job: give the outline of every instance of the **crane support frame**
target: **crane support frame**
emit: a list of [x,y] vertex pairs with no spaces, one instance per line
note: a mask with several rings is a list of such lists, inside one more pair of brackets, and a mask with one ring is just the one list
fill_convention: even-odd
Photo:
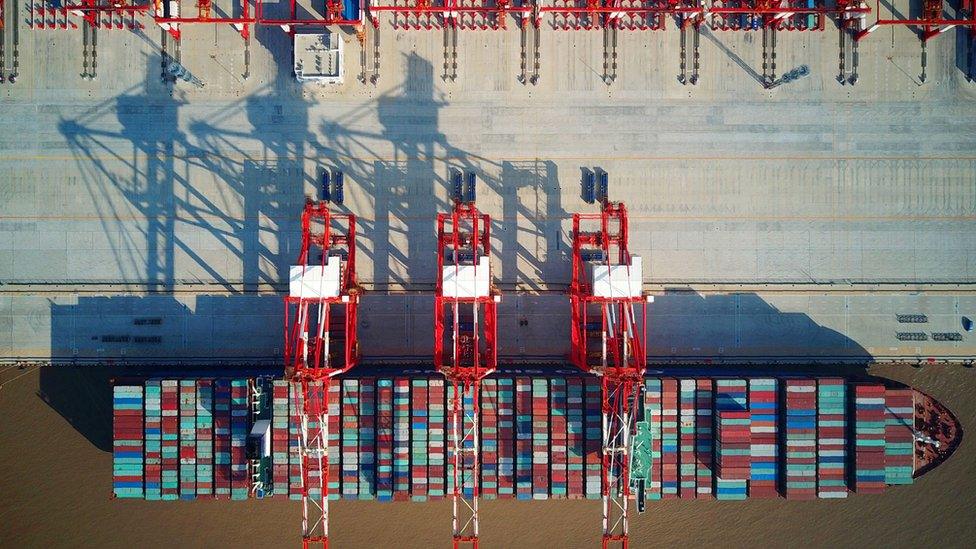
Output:
[[[976,10],[971,2],[957,0],[956,14],[955,18],[947,17],[945,10],[945,0],[922,0],[922,8],[920,17],[914,18],[902,16],[896,11],[892,12],[893,18],[887,19],[881,19],[882,8],[880,0],[876,0],[874,12],[877,18],[872,24],[855,33],[855,40],[860,40],[883,26],[904,26],[914,28],[919,38],[923,43],[955,27],[969,28],[971,41],[976,39]],[[969,9],[964,8],[968,5]]]
[[512,7],[510,0],[407,0],[406,2],[389,4],[371,4],[369,8],[370,20],[374,28],[379,28],[381,14],[390,14],[392,18],[391,24],[395,29],[410,30],[433,30],[447,28],[470,30],[506,30],[508,14],[521,14],[530,13],[532,8],[528,6]]
[[[450,401],[450,445],[453,467],[452,508],[452,545],[456,549],[464,544],[478,549],[480,536],[479,497],[480,459],[479,453],[480,399],[481,380],[495,371],[497,364],[497,305],[501,297],[491,282],[490,265],[490,216],[479,212],[474,203],[457,200],[451,213],[440,213],[437,217],[437,280],[435,289],[434,348],[435,368],[444,375],[453,389]],[[463,276],[470,276],[464,289],[459,281]],[[450,331],[445,324],[445,312],[450,314]],[[477,281],[485,279],[488,284],[480,285]],[[446,339],[451,348],[445,350]],[[470,406],[465,406],[466,399],[470,401]],[[450,276],[452,282],[444,282]]]
[[[646,371],[646,335],[648,298],[639,288],[615,295],[613,283],[609,284],[610,291],[596,291],[595,277],[598,268],[606,267],[606,277],[612,279],[614,269],[625,272],[629,281],[631,266],[639,264],[628,250],[629,224],[625,204],[607,201],[599,214],[573,214],[573,269],[570,290],[571,314],[571,362],[582,370],[601,377],[602,447],[601,470],[601,486],[603,510],[602,530],[602,545],[605,549],[615,544],[627,549],[629,545],[630,484],[629,479],[630,456]],[[583,223],[599,222],[597,230],[583,231]]]
[[[352,214],[331,213],[327,204],[307,201],[302,216],[302,242],[297,264],[300,280],[291,280],[289,294],[284,297],[285,311],[285,377],[290,380],[291,407],[301,411],[298,438],[301,456],[302,537],[304,549],[312,547],[328,548],[329,532],[328,448],[330,417],[329,390],[334,378],[357,365],[359,354],[356,334],[358,301],[361,292],[357,284],[355,254],[356,217]],[[312,268],[324,270],[331,261],[339,261],[338,295],[322,294],[306,295],[306,277]],[[332,348],[333,339],[341,342],[338,351]],[[318,258],[313,255],[313,250],[320,250]],[[296,296],[291,283],[298,288]]]

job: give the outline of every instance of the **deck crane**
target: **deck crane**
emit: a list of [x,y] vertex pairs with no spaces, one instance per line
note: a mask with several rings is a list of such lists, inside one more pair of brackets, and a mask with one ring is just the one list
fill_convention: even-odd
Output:
[[[605,549],[615,542],[625,549],[628,545],[630,482],[629,478],[630,454],[644,387],[647,305],[653,298],[642,293],[642,259],[630,253],[628,247],[628,216],[624,204],[605,201],[599,214],[573,214],[573,267],[570,291],[571,313],[571,361],[576,367],[601,377],[602,419],[602,474],[603,526],[602,545]],[[599,222],[595,229],[585,230],[583,225]]]
[[328,548],[328,496],[329,387],[332,378],[354,367],[359,355],[356,335],[357,309],[360,292],[355,275],[355,215],[331,213],[326,204],[307,201],[302,216],[302,244],[297,264],[289,268],[289,292],[285,299],[285,376],[291,383],[291,408],[300,410],[299,444],[301,456],[301,492],[303,504],[302,533],[304,549],[314,546]]
[[437,217],[437,279],[435,292],[434,327],[435,368],[444,375],[452,390],[450,398],[450,441],[453,487],[452,493],[453,509],[452,531],[454,549],[466,543],[477,549],[479,542],[479,425],[481,380],[496,370],[496,308],[501,296],[492,284],[490,266],[490,216],[480,213],[474,203],[474,174],[469,174],[467,200],[461,200],[459,172],[455,177],[455,198],[452,213],[439,213]]

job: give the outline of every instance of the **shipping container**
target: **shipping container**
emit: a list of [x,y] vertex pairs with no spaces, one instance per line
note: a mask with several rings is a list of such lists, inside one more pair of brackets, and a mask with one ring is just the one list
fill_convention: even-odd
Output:
[[519,377],[515,379],[516,401],[516,416],[515,420],[516,434],[516,498],[521,499],[532,499],[532,387],[530,378]]
[[565,378],[558,377],[549,380],[550,401],[549,434],[550,445],[549,456],[549,470],[550,478],[549,497],[558,498],[568,498],[568,456],[567,425],[568,421],[567,382]]
[[196,425],[195,429],[196,437],[196,497],[209,497],[213,495],[214,484],[213,455],[214,451],[213,434],[213,389],[211,380],[196,380],[196,404],[195,417]]
[[357,497],[368,500],[376,498],[376,380],[372,378],[361,378],[359,389],[360,404],[359,415],[358,459],[359,460]]
[[572,499],[581,499],[585,496],[584,473],[585,462],[584,447],[585,438],[584,425],[583,380],[577,377],[567,378],[567,489],[568,497]]
[[816,430],[817,388],[815,380],[788,379],[785,384],[786,422],[785,451],[786,464],[785,485],[785,494],[788,499],[815,499],[817,495],[817,451]]
[[428,400],[428,379],[411,379],[411,437],[410,466],[411,497],[412,501],[426,501],[428,497],[428,439],[429,435]]
[[[845,498],[850,486],[863,493],[881,492],[886,485],[911,483],[915,468],[914,392],[873,383],[850,383],[840,378],[803,379],[647,378],[635,434],[641,441],[640,464],[632,463],[632,479],[643,479],[647,499],[700,498],[736,499],[785,496],[792,499]],[[255,405],[266,403],[271,421],[271,482],[266,495],[301,497],[301,414],[304,406],[300,386],[280,380],[265,384],[244,379],[148,380],[139,385],[117,384],[113,389],[113,491],[116,497],[166,500],[205,497],[244,499],[257,496],[245,450]],[[313,411],[327,395],[329,488],[332,499],[426,500],[449,496],[453,486],[449,408],[454,388],[442,378],[372,378],[345,378],[309,387]],[[481,383],[480,476],[475,476],[469,459],[460,472],[466,496],[472,496],[476,479],[483,498],[599,498],[601,494],[601,380],[591,377],[491,377]],[[460,395],[465,417],[472,417],[474,393]],[[313,413],[308,424],[310,436],[316,434],[318,416]],[[319,472],[309,468],[313,488]],[[271,398],[256,398],[267,389]]]
[[679,438],[678,421],[679,391],[678,380],[666,378],[662,380],[662,417],[661,422],[662,452],[662,499],[673,499],[678,497],[679,475],[678,469],[679,465]]
[[772,498],[778,496],[778,425],[777,404],[778,400],[777,381],[771,378],[749,379],[750,440],[750,471],[748,487],[749,498]]
[[179,447],[179,380],[162,380],[161,384],[162,402],[162,439],[161,496],[163,500],[175,500],[179,498],[179,472],[180,468]]
[[651,441],[651,462],[648,467],[649,472],[645,490],[646,499],[657,500],[662,499],[662,458],[662,380],[658,378],[651,378],[646,381],[645,388],[645,416],[649,425],[649,430]]
[[602,495],[602,482],[601,478],[602,464],[601,454],[602,446],[602,430],[601,389],[600,380],[589,377],[583,379],[584,385],[584,402],[585,408],[584,413],[585,445],[585,499],[600,499]]
[[330,500],[339,500],[342,495],[342,450],[341,446],[342,424],[342,385],[340,380],[332,378],[326,381],[329,398],[328,403],[328,454],[329,470],[327,480]]
[[817,380],[817,484],[817,496],[824,499],[831,498],[846,498],[848,493],[846,471],[847,454],[846,450],[847,432],[846,412],[847,408],[846,385],[842,378],[824,378]]
[[251,484],[248,472],[248,465],[246,457],[246,441],[250,426],[250,406],[247,380],[241,379],[231,380],[230,432],[231,448],[231,500],[244,500],[248,498]]
[[434,378],[429,381],[428,410],[429,431],[428,436],[428,471],[429,497],[433,499],[442,499],[453,487],[449,465],[453,458],[449,449],[450,441],[448,422],[450,421],[447,404],[453,393],[453,386],[448,386],[444,379]]
[[515,447],[515,380],[511,378],[501,378],[497,380],[498,394],[498,497],[515,497],[516,464],[515,459],[516,452]]
[[288,459],[289,453],[289,424],[290,420],[289,383],[283,380],[275,380],[272,385],[272,427],[271,431],[272,441],[272,462],[273,492],[276,497],[286,497],[289,492],[289,463]]
[[196,498],[196,384],[194,380],[180,380],[179,385],[179,496],[181,500],[191,500]]
[[885,446],[886,419],[885,414],[885,388],[878,384],[861,383],[854,385],[854,402],[855,424],[854,435],[855,457],[855,490],[859,493],[879,493],[885,490],[885,469],[886,465]]
[[393,380],[380,378],[377,383],[376,418],[376,496],[379,501],[389,501],[393,500],[394,482],[394,393]]
[[532,499],[546,499],[550,491],[549,466],[550,448],[549,429],[549,389],[548,380],[544,378],[534,378],[532,382],[531,410],[532,414],[532,470]]
[[395,378],[393,395],[394,401],[393,410],[394,432],[394,450],[393,475],[394,501],[405,501],[410,499],[411,483],[411,434],[412,430],[411,415],[411,380],[406,378]]
[[162,499],[162,486],[161,482],[162,460],[162,391],[160,379],[152,379],[145,382],[144,388],[145,424],[145,460],[144,483],[146,499],[154,501]]
[[116,385],[113,389],[113,495],[118,498],[144,498],[145,442],[144,417],[145,413],[144,386]]
[[[229,380],[214,380],[214,489],[215,497],[219,499],[229,499],[231,495],[231,481],[232,477],[231,466],[232,461],[231,428],[231,386]],[[167,381],[163,381],[164,399],[165,406],[166,385]],[[164,430],[164,445],[166,435]],[[164,481],[164,495],[166,486]]]
[[359,442],[361,423],[360,380],[356,379],[341,379],[341,431],[340,444],[341,482],[341,494],[343,499],[357,499],[359,491],[360,451]]
[[697,485],[696,434],[696,394],[697,384],[694,379],[681,379],[679,383],[679,482],[678,491],[680,499],[693,499],[697,497]]
[[696,417],[695,422],[696,482],[697,498],[705,499],[714,498],[713,485],[714,426],[713,380],[709,379],[697,379],[696,384]]
[[494,378],[489,378],[481,381],[481,418],[480,441],[481,449],[480,453],[481,491],[481,496],[487,499],[495,499],[498,495],[498,411],[499,389],[498,380]]
[[738,379],[718,379],[715,383],[715,497],[721,500],[741,500],[747,497],[747,484],[750,467],[750,433],[751,415],[748,409],[747,381]]
[[885,485],[898,485],[911,484],[913,480],[914,464],[914,412],[913,391],[909,389],[900,389],[886,388],[885,396]]

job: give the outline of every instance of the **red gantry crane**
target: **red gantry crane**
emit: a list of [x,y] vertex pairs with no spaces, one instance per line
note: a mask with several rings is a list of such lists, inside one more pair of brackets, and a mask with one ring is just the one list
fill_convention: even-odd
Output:
[[358,361],[358,345],[356,336],[357,310],[359,295],[355,271],[355,215],[330,213],[327,204],[308,201],[302,216],[302,245],[297,264],[289,268],[289,292],[285,299],[285,375],[291,382],[292,409],[301,409],[299,437],[300,444],[303,512],[302,525],[303,547],[317,546],[328,547],[328,496],[329,386],[332,378],[351,369]]
[[[630,452],[644,385],[647,303],[653,299],[642,292],[642,258],[630,254],[628,247],[628,217],[624,204],[606,201],[598,214],[573,214],[573,269],[570,289],[571,313],[571,361],[579,368],[602,378],[602,452],[603,548],[618,541],[624,549],[628,548],[630,482],[629,478]],[[595,223],[599,225],[586,231],[583,226]]]
[[[450,443],[453,477],[453,548],[468,544],[477,549],[479,542],[479,424],[481,380],[496,370],[496,307],[501,297],[492,284],[490,265],[490,217],[479,212],[474,204],[473,193],[469,191],[469,201],[463,201],[457,195],[452,213],[439,213],[437,219],[438,246],[434,328],[435,365],[453,389],[450,401]],[[469,177],[469,185],[474,186],[473,177]]]
[[[177,59],[182,26],[196,24],[230,24],[244,38],[246,66],[252,26],[279,27],[292,36],[298,29],[323,29],[336,26],[355,27],[360,43],[365,45],[365,30],[368,23],[378,34],[381,17],[388,17],[393,28],[444,32],[444,80],[457,79],[457,30],[506,30],[509,16],[518,21],[521,32],[521,82],[536,84],[540,77],[540,33],[544,17],[553,30],[603,30],[604,80],[610,85],[617,76],[617,30],[664,30],[670,18],[681,32],[679,82],[694,85],[698,80],[699,28],[704,23],[713,31],[762,31],[764,42],[764,64],[768,70],[760,81],[768,87],[790,80],[776,78],[775,65],[776,31],[825,31],[827,19],[834,19],[840,32],[841,52],[839,81],[853,83],[857,81],[856,44],[881,26],[906,26],[914,29],[923,43],[955,27],[968,28],[967,55],[972,57],[976,35],[976,11],[971,0],[921,0],[921,13],[907,15],[885,6],[885,12],[892,15],[882,17],[880,0],[875,0],[873,9],[870,0],[837,0],[831,3],[818,0],[523,0],[373,0],[347,4],[339,0],[315,0],[310,8],[301,8],[296,0],[289,0],[286,7],[270,0],[234,0],[220,9],[208,0],[31,0],[28,18],[32,29],[83,29],[83,77],[95,78],[97,29],[143,29],[142,18],[150,18],[174,40],[174,52]],[[867,25],[867,15],[873,13],[876,20]],[[691,52],[687,46],[687,35],[692,34]],[[690,76],[685,70],[689,63],[692,68]]]

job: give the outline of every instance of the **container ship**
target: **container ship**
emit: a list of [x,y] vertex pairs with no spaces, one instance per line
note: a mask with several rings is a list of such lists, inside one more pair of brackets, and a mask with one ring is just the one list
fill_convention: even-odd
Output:
[[628,248],[629,222],[625,204],[607,200],[605,175],[585,182],[590,194],[599,194],[600,212],[573,214],[568,363],[576,374],[499,369],[497,307],[503,297],[491,274],[491,218],[475,206],[475,173],[452,173],[452,212],[437,214],[437,272],[433,297],[433,362],[414,370],[363,366],[357,334],[360,289],[355,270],[355,215],[332,212],[326,204],[307,201],[302,218],[302,244],[297,263],[289,268],[289,293],[285,296],[284,367],[275,377],[122,379],[115,387],[115,496],[150,500],[284,498],[303,501],[302,546],[328,544],[328,500],[424,501],[451,497],[453,547],[479,544],[478,499],[602,499],[603,547],[618,543],[628,547],[630,501],[641,512],[649,500],[680,499],[742,500],[747,498],[836,499],[907,483],[947,458],[962,439],[959,424],[944,406],[916,390],[879,380],[748,372],[680,370],[647,375],[647,305],[655,298],[643,291],[643,261]]
[[[949,410],[923,392],[878,379],[854,380],[835,377],[769,377],[648,377],[637,408],[629,473],[631,496],[638,504],[659,499],[846,498],[850,492],[876,494],[893,485],[904,485],[948,458],[961,440],[961,426]],[[114,497],[153,500],[301,498],[301,396],[289,382],[267,377],[119,379],[113,386]],[[592,376],[499,376],[483,379],[478,436],[480,478],[462,477],[463,489],[487,499],[599,499],[601,495],[601,380]],[[328,489],[330,499],[421,501],[451,497],[454,476],[448,455],[448,408],[454,387],[441,376],[366,376],[335,379],[319,387],[329,392]],[[471,395],[463,395],[465,407],[475,402]]]

